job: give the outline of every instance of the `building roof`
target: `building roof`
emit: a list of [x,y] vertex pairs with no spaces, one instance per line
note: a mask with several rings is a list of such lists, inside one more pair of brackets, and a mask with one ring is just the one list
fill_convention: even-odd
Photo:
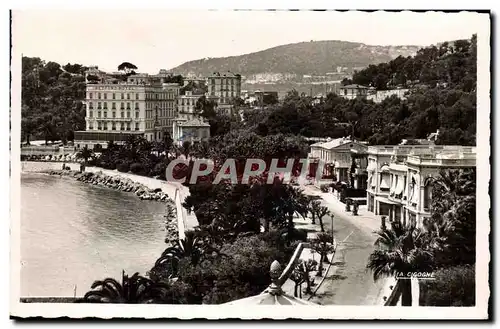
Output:
[[341,89],[368,89],[368,87],[362,85],[356,84],[352,84],[350,85],[346,85],[339,88]]
[[229,71],[225,72],[215,72],[210,76],[208,77],[231,77],[235,78],[240,77],[241,79],[241,75],[233,73]]
[[337,147],[341,145],[346,144],[352,142],[350,139],[346,138],[337,138],[339,139],[334,139],[330,141],[323,143],[322,142],[319,146],[325,149],[329,149],[329,150]]
[[210,127],[210,125],[202,120],[198,118],[194,118],[185,122],[181,122],[180,121],[179,126],[186,127]]

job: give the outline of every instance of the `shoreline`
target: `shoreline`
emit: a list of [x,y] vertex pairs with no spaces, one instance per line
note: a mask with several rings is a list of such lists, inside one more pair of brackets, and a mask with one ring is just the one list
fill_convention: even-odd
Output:
[[22,174],[35,174],[55,176],[81,182],[90,185],[92,185],[127,193],[133,193],[140,201],[152,201],[165,203],[166,207],[166,211],[162,215],[164,216],[165,238],[169,241],[177,240],[179,236],[177,213],[175,210],[175,201],[160,189],[153,189],[132,179],[124,177],[108,175],[99,171],[95,172],[91,171],[80,172],[79,170],[45,169],[38,168],[39,170],[22,171]]

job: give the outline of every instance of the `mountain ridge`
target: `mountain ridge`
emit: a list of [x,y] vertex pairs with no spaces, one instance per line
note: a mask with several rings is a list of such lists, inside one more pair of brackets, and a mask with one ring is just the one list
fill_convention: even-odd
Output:
[[410,45],[388,46],[367,45],[362,43],[336,40],[323,40],[319,41],[308,41],[281,45],[250,53],[234,56],[210,58],[205,58],[189,61],[173,68],[170,71],[185,75],[208,75],[214,72],[232,71],[246,76],[266,73],[295,75],[296,76],[325,74],[329,72],[334,73],[346,72],[351,74],[354,69],[391,60],[401,55],[405,57],[413,55],[423,46]]

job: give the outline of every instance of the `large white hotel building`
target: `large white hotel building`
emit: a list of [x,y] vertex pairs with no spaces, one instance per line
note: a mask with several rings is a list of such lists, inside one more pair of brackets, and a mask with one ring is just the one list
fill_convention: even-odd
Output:
[[[86,112],[86,131],[75,131],[75,147],[80,148],[86,147],[91,148],[98,146],[105,148],[109,141],[120,143],[124,141],[131,135],[139,135],[150,141],[161,141],[167,133],[173,138],[175,143],[180,145],[185,141],[196,142],[207,140],[210,136],[210,125],[196,115],[194,109],[197,101],[202,95],[192,95],[189,91],[180,96],[181,85],[174,83],[166,83],[168,74],[164,69],[155,75],[143,74],[134,74],[127,77],[118,73],[110,74],[100,71],[95,67],[91,67],[87,73],[87,80],[85,106]],[[204,80],[208,87],[208,91],[204,96],[215,101],[219,110],[230,112],[232,105],[232,99],[241,95],[241,75],[229,73],[215,73]],[[89,80],[89,76],[95,76]]]

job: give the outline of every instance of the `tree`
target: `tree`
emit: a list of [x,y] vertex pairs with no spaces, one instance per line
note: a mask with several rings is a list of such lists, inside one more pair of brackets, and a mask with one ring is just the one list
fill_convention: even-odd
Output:
[[448,268],[444,268],[434,272],[434,280],[427,280],[420,283],[420,305],[425,306],[446,306],[450,307],[467,306],[475,306],[475,297],[476,293],[475,288],[475,271],[474,266],[468,265],[461,265]]
[[323,206],[321,206],[321,202],[318,200],[311,202],[311,206],[310,211],[312,214],[313,222],[311,223],[315,224],[315,218],[319,219],[321,231],[322,232],[326,231],[324,230],[323,217],[329,215],[327,216],[333,217],[333,216],[327,207]]
[[310,273],[316,269],[318,264],[317,261],[310,259],[306,260],[303,260],[296,266],[295,271],[297,271],[297,275],[302,277],[303,279],[306,283],[306,293],[311,295],[312,291],[312,281],[310,277]]
[[87,165],[88,159],[89,159],[93,156],[93,152],[89,149],[86,147],[85,146],[82,150],[77,153],[77,158],[85,159],[84,160],[85,165]]
[[[374,246],[378,247],[371,254],[368,261],[367,268],[372,271],[374,280],[377,280],[385,276],[395,276],[399,273],[418,272],[422,272],[431,271],[433,266],[433,253],[428,249],[428,245],[423,233],[421,230],[412,226],[404,227],[401,222],[395,221],[391,224],[391,229],[380,230],[376,232],[378,236]],[[400,280],[402,292],[402,306],[412,306],[411,280]]]
[[141,276],[137,272],[130,278],[123,270],[121,283],[112,278],[108,278],[101,281],[95,281],[91,287],[92,290],[86,293],[83,298],[83,302],[100,303],[128,303],[132,304],[145,303],[153,303],[161,298],[167,286],[162,283],[156,283],[151,280]]
[[153,268],[148,275],[156,281],[164,280],[169,278],[174,277],[178,274],[179,262],[182,259],[188,259],[193,266],[197,265],[206,253],[216,252],[216,250],[203,243],[203,241],[195,231],[186,231],[184,239],[175,241],[174,246],[166,248],[160,257],[155,263]]
[[119,72],[120,71],[127,73],[125,74],[130,74],[135,71],[132,70],[136,70],[139,68],[133,64],[129,62],[123,62],[117,67]]
[[[319,275],[322,275],[323,267],[323,262],[329,262],[328,255],[335,252],[335,247],[333,244],[333,234],[329,233],[318,233],[316,238],[312,242],[312,249],[319,254],[320,254],[320,258],[318,270]],[[333,260],[333,255],[332,258]]]

